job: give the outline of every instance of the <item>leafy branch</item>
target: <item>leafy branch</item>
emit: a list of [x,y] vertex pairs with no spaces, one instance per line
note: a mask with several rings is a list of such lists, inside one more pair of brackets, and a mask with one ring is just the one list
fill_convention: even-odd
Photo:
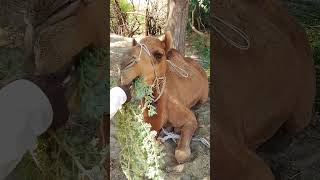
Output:
[[143,78],[141,76],[134,81],[134,86],[135,94],[137,99],[142,100],[144,99],[144,103],[143,110],[147,108],[148,110],[148,116],[151,117],[156,114],[157,114],[156,109],[157,108],[153,105],[154,99],[152,86],[149,86],[145,83]]

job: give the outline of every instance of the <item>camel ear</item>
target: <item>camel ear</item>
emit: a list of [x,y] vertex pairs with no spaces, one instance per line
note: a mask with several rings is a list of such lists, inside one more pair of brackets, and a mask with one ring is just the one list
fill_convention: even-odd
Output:
[[136,46],[137,45],[137,41],[134,39],[133,38],[132,46]]
[[166,50],[168,50],[173,47],[173,40],[172,35],[170,31],[166,31],[164,35],[159,39],[164,43]]

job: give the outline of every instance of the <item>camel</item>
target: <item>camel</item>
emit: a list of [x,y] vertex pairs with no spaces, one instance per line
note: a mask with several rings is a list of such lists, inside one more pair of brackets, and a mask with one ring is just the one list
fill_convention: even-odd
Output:
[[177,144],[175,151],[175,157],[178,163],[183,163],[189,160],[191,156],[190,144],[191,138],[198,126],[197,120],[190,108],[197,104],[201,104],[207,101],[208,97],[208,81],[206,73],[200,65],[194,60],[190,58],[186,58],[178,51],[172,48],[173,39],[169,30],[163,36],[159,38],[148,36],[142,39],[138,43],[134,38],[132,46],[124,56],[120,66],[121,73],[120,78],[121,85],[129,85],[136,77],[143,77],[145,81],[148,85],[155,85],[153,93],[155,97],[156,115],[149,117],[147,111],[144,112],[144,121],[152,125],[152,130],[159,132],[161,128],[169,125],[181,131],[181,138]]
[[[315,74],[311,50],[304,30],[289,14],[286,9],[282,8],[276,0],[260,0],[256,1],[246,0],[217,0],[213,9],[215,16],[241,30],[247,35],[250,45],[247,50],[240,46],[236,47],[226,41],[221,34],[216,32],[213,41],[214,56],[213,63],[215,102],[215,114],[213,128],[213,179],[218,180],[229,180],[233,179],[242,180],[274,180],[275,176],[267,164],[256,152],[257,148],[280,131],[290,136],[302,131],[310,123],[315,93]],[[218,22],[214,26],[224,32],[225,37],[236,37],[224,23]],[[238,38],[239,43],[246,42]]]
[[82,49],[91,45],[98,48],[102,48],[106,47],[107,29],[106,25],[105,2],[104,0],[96,0],[92,1],[84,0],[78,0],[70,2],[62,1],[51,1],[45,2],[36,0],[32,0],[33,4],[31,11],[25,17],[26,28],[25,35],[26,56],[27,58],[25,68],[29,73],[44,75],[66,76],[71,67],[74,63],[73,59]]

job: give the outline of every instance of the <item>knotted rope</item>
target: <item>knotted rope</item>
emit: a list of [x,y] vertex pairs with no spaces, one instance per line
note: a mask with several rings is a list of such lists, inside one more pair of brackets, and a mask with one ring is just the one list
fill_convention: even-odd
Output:
[[[155,87],[155,88],[159,97],[155,98],[154,102],[157,102],[163,94],[166,82],[166,78],[165,76],[159,77],[157,74],[154,62],[152,59],[150,59],[153,69],[155,77],[155,78],[152,85],[150,86]],[[133,56],[129,63],[122,71],[126,71],[127,70],[140,60],[142,52],[143,49],[151,58],[151,54],[148,48],[145,44],[138,42],[136,43],[140,46],[140,50],[138,58],[134,58]],[[178,74],[185,78],[188,78],[189,76],[189,75],[186,70],[176,65],[176,64],[169,60],[166,60],[174,69]],[[160,89],[160,84],[162,84],[162,87]],[[162,80],[162,83],[161,82]]]
[[242,50],[248,50],[250,47],[250,43],[249,38],[246,33],[245,33],[240,29],[237,27],[214,15],[213,14],[213,19],[218,21],[225,25],[235,32],[242,38],[246,41],[246,45],[242,45],[238,43],[237,43],[230,38],[229,38],[221,31],[216,27],[218,26],[212,25],[212,26],[215,31],[226,41],[232,45]]
[[[179,134],[171,133],[173,132],[168,132],[164,129],[162,127],[162,132],[166,135],[163,137],[159,137],[159,138],[163,143],[169,139],[172,139],[176,144],[176,139],[180,139],[180,135]],[[192,141],[199,141],[203,144],[208,148],[210,148],[210,143],[205,138],[201,137],[200,137],[193,136],[192,139]]]
[[188,78],[189,76],[189,75],[185,70],[180,67],[179,67],[171,61],[169,60],[166,61],[174,68],[174,69],[178,74],[185,78]]

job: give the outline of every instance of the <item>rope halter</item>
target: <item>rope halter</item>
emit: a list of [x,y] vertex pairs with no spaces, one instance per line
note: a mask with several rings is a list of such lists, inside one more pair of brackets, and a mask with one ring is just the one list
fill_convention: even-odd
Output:
[[[166,78],[165,76],[159,77],[157,74],[154,62],[152,59],[150,59],[153,69],[155,77],[155,78],[152,85],[150,86],[155,87],[155,88],[158,94],[158,96],[159,97],[155,98],[154,102],[157,102],[163,94],[166,82]],[[147,53],[147,55],[151,57],[152,56],[148,48],[145,44],[138,42],[136,43],[140,46],[140,50],[139,55],[137,59],[133,57],[126,67],[121,71],[126,71],[130,68],[136,63],[140,61],[142,50]],[[171,61],[170,60],[166,60],[174,69],[178,74],[185,78],[189,78],[189,74],[183,69],[175,64]],[[160,89],[161,80],[162,82],[162,86]]]
[[248,50],[250,47],[250,41],[248,35],[242,31],[242,30],[235,26],[214,15],[213,14],[213,19],[214,19],[220,22],[228,27],[236,33],[242,38],[246,41],[246,45],[242,45],[239,43],[237,43],[230,38],[229,38],[221,31],[214,25],[213,24],[213,29],[226,41],[235,47],[236,47],[242,50]]

